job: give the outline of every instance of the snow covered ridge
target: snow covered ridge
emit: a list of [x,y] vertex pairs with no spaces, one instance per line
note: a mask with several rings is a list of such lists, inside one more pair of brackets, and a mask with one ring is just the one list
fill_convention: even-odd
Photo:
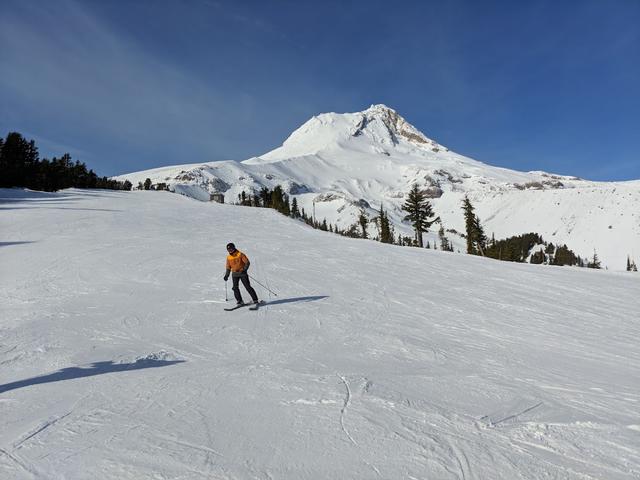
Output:
[[[292,480],[343,479],[637,480],[640,476],[640,321],[639,275],[617,272],[518,264],[424,249],[398,247],[319,232],[270,210],[202,202],[164,192],[65,190],[53,194],[0,188],[0,480],[65,479],[135,480],[146,479],[263,479]],[[225,312],[224,260],[228,241],[234,241],[251,258],[250,274],[279,295],[274,297],[254,282],[256,289],[267,304],[258,311]]]
[[[348,113],[325,113],[312,118],[292,133],[278,149],[243,161],[224,161],[166,167],[118,176],[118,180],[128,179],[135,185],[149,177],[154,184],[166,183],[171,190],[206,202],[212,193],[223,193],[227,203],[235,203],[243,190],[248,194],[279,185],[309,213],[316,203],[316,217],[345,229],[354,224],[362,208],[371,219],[382,203],[398,233],[411,236],[411,227],[403,221],[404,213],[401,209],[405,195],[414,182],[428,190],[435,211],[442,219],[446,229],[465,230],[460,200],[467,194],[474,205],[487,234],[502,238],[534,231],[550,242],[567,245],[583,258],[591,258],[595,249],[606,268],[624,270],[627,256],[640,257],[640,181],[622,182],[596,182],[544,172],[520,172],[488,165],[456,153],[424,135],[392,109],[383,105],[374,105],[362,112]],[[437,237],[435,232],[424,239],[433,243]],[[462,240],[452,239],[456,247],[462,249]]]

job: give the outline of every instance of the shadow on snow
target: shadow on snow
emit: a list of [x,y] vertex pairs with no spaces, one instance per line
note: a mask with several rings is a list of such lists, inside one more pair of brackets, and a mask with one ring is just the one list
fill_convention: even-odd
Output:
[[164,360],[144,358],[131,363],[114,363],[113,361],[93,362],[90,367],[69,367],[50,374],[30,378],[2,385],[0,385],[0,394],[12,390],[34,385],[57,382],[98,375],[149,368],[154,368],[167,366],[185,362],[184,360]]
[[6,242],[0,242],[0,247],[25,244],[36,243],[33,241],[10,241]]
[[321,296],[312,296],[300,297],[286,298],[274,300],[267,301],[265,304],[266,306],[279,304],[299,302],[307,302],[324,299],[329,297],[325,295]]

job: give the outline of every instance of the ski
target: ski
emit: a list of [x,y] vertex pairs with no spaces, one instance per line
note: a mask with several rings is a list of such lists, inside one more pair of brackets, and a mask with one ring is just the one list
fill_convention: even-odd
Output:
[[237,305],[233,307],[228,308],[224,308],[225,311],[233,311],[246,306],[251,305],[244,303],[246,304]]
[[264,305],[266,302],[261,300],[257,303],[253,303],[253,302],[249,303],[245,303],[241,305],[237,305],[233,307],[228,308],[224,308],[225,311],[233,311],[243,307],[249,307],[249,310],[256,310],[258,309],[260,305]]

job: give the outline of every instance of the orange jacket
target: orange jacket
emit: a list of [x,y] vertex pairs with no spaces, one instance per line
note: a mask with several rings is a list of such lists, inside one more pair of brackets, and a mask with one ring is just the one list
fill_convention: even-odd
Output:
[[228,255],[226,261],[226,269],[231,271],[235,273],[240,273],[244,271],[248,267],[250,263],[248,258],[245,254],[238,250],[233,253]]

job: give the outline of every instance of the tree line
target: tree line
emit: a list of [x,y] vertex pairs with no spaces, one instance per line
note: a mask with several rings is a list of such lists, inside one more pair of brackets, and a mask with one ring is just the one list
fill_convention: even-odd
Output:
[[[375,217],[370,219],[362,209],[356,222],[345,229],[327,222],[325,217],[321,221],[298,206],[296,198],[291,199],[279,185],[272,190],[264,186],[257,194],[248,194],[244,191],[238,195],[238,204],[248,206],[272,208],[287,216],[303,221],[311,227],[349,237],[369,239],[368,226],[373,222],[377,234],[372,239],[384,243],[422,248],[430,248],[453,251],[453,246],[446,233],[440,217],[436,217],[426,192],[415,183],[408,193],[406,200],[402,207],[406,214],[403,219],[413,225],[414,237],[397,234],[382,204]],[[590,259],[582,258],[570,249],[566,244],[558,245],[547,242],[538,234],[533,232],[496,240],[494,234],[489,240],[469,198],[465,196],[461,206],[465,220],[465,234],[459,233],[454,230],[447,230],[466,239],[466,253],[506,261],[537,264],[564,265],[600,269],[601,263],[596,251]],[[434,224],[439,224],[438,237],[439,243],[424,242],[423,236]],[[635,263],[629,256],[627,262],[627,271],[638,271]]]
[[78,161],[73,161],[70,155],[66,153],[59,158],[55,157],[51,159],[44,158],[40,159],[38,150],[34,141],[25,139],[20,133],[10,131],[4,139],[0,137],[0,188],[18,187],[50,192],[68,188],[89,188],[121,190],[131,190],[132,184],[128,181],[121,182],[105,177],[100,177],[92,170],[88,169],[85,164]]

